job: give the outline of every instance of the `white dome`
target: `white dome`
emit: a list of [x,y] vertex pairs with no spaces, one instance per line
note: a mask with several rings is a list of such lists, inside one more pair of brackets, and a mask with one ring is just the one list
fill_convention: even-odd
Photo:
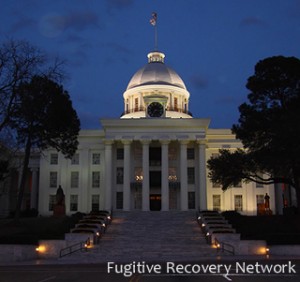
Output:
[[148,54],[149,62],[143,67],[136,72],[131,79],[128,85],[126,90],[132,89],[132,88],[140,86],[153,85],[169,85],[181,88],[186,90],[186,87],[183,81],[177,73],[172,69],[164,64],[164,54],[160,52],[152,52]]

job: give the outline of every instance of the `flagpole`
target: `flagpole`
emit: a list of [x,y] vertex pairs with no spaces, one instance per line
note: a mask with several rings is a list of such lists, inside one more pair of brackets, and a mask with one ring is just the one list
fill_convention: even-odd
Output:
[[158,43],[157,28],[157,13],[155,12],[152,13],[152,18],[150,19],[150,23],[154,28],[154,50],[157,51],[158,49]]
[[157,27],[157,23],[154,27],[154,34],[155,32],[154,37],[155,35],[154,41],[155,39],[154,44],[155,42],[154,48],[155,46],[154,50],[157,51],[158,49],[158,42]]

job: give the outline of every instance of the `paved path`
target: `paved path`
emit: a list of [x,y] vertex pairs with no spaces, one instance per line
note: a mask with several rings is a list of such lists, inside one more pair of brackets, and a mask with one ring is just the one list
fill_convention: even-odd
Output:
[[168,212],[119,212],[114,214],[114,218],[105,235],[101,238],[100,243],[87,253],[76,253],[60,259],[61,263],[76,261],[96,263],[111,261],[115,262],[152,261],[158,262],[163,261],[194,261],[200,258],[207,257],[215,257],[217,252],[207,244],[203,234],[197,224],[195,212],[187,212],[172,211]]

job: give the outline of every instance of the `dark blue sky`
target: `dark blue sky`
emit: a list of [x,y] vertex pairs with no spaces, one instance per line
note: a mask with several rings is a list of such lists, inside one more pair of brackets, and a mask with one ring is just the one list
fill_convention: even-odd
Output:
[[248,93],[245,85],[248,77],[253,74],[254,66],[259,60],[276,55],[293,56],[300,57],[300,0],[294,0],[127,0],[0,0],[0,40],[4,41],[10,38],[27,40],[54,56],[67,60],[65,69],[69,77],[63,84],[70,94],[84,129],[91,128],[99,128],[99,117],[119,117],[123,110],[123,94],[131,77],[141,67],[147,62],[147,53],[154,49],[154,29],[149,22],[153,10],[158,13],[158,49],[166,54],[166,64],[176,70],[184,81],[191,95],[189,108],[195,117],[211,118],[211,128],[230,128],[238,119],[238,106],[245,101]]

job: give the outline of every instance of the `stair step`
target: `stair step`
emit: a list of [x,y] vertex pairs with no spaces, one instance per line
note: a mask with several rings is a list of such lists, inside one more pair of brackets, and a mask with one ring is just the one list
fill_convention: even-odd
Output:
[[68,257],[71,260],[82,259],[94,262],[101,262],[127,260],[125,261],[140,260],[148,261],[185,260],[196,259],[200,257],[216,256],[216,250],[211,248],[206,242],[205,237],[197,223],[196,217],[194,212],[180,212],[176,211],[164,212],[120,212],[114,213],[112,223],[101,239],[99,244],[85,253],[75,253]]

